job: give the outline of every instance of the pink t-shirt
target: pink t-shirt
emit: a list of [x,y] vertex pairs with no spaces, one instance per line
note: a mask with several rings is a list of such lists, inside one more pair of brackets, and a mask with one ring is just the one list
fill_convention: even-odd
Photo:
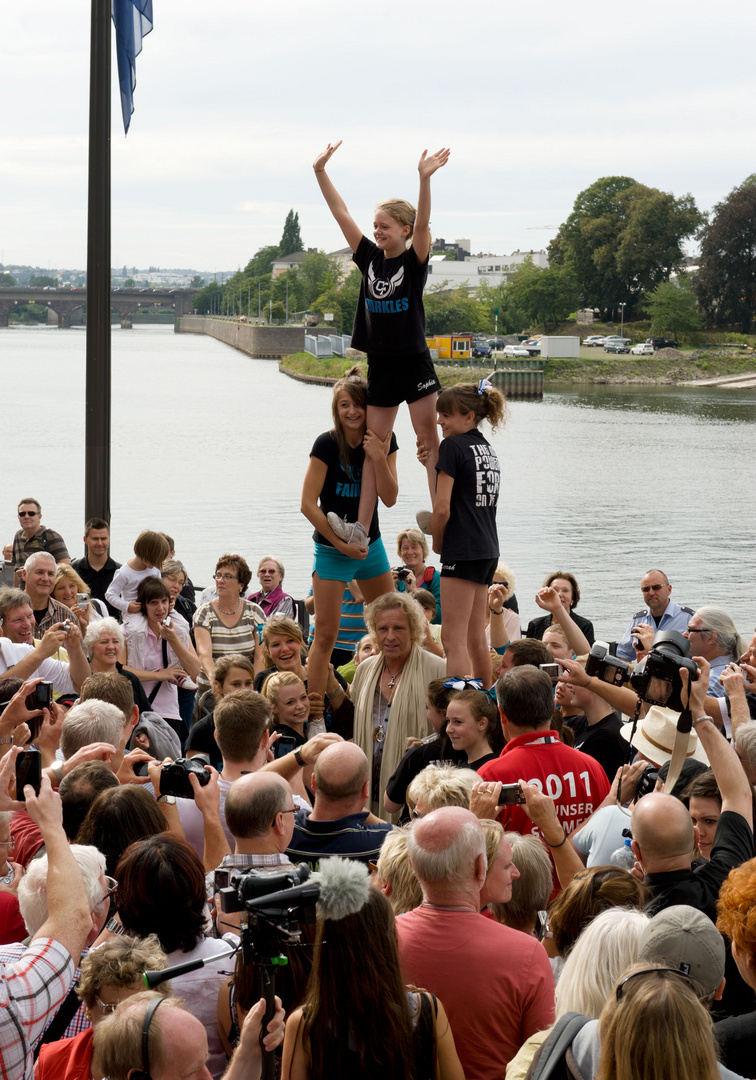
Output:
[[466,1080],[501,1080],[509,1062],[529,1036],[552,1025],[554,1018],[554,982],[550,964],[543,946],[530,936],[487,919],[476,912],[445,910],[423,906],[396,917],[403,981],[436,994],[446,1009]]

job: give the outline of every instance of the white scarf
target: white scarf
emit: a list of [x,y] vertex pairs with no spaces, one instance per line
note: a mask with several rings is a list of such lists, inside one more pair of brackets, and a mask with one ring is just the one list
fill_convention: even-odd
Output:
[[[422,738],[431,732],[425,713],[425,693],[428,682],[445,674],[446,661],[414,644],[401,673],[389,714],[381,764],[378,804],[371,804],[372,812],[387,821],[396,821],[399,814],[389,814],[383,807],[383,794],[387,784],[406,751],[406,737]],[[364,751],[372,768],[374,744],[373,729],[373,710],[376,691],[385,662],[380,654],[362,662],[357,668],[352,686],[352,696],[355,708],[354,740]]]

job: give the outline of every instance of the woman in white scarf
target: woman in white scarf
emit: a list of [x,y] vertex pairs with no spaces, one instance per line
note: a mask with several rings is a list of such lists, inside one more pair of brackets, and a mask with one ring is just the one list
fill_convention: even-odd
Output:
[[425,713],[425,690],[429,681],[445,675],[445,660],[426,652],[422,647],[425,637],[425,618],[421,606],[407,594],[392,592],[379,597],[365,608],[365,623],[380,653],[363,661],[356,670],[351,692],[355,707],[354,740],[363,749],[372,765],[370,808],[375,815],[391,822],[398,817],[384,810],[383,795],[387,783],[405,752],[407,737],[423,738],[431,732]]

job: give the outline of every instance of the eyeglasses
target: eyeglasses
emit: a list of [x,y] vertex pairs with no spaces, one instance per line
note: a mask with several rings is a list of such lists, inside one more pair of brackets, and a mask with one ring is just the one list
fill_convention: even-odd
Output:
[[[295,805],[294,807],[287,809],[282,810],[278,813],[285,814],[296,814],[298,809]],[[273,827],[275,824],[275,819],[272,823]]]
[[227,574],[218,572],[214,574],[214,579],[217,581],[229,581],[238,580],[237,575]]
[[106,885],[107,890],[100,902],[101,905],[111,897],[118,888],[118,883],[116,879],[108,876],[104,876],[104,880]]
[[107,1015],[114,1013],[117,1008],[119,1003],[105,1003],[96,995],[93,996],[96,1004],[101,1011],[103,1013]]
[[18,517],[33,517],[38,515],[39,511],[30,512],[32,511],[18,511]]
[[642,592],[644,593],[652,591],[656,592],[662,590],[665,586],[661,584],[649,585],[651,586],[642,587]]
[[698,633],[702,634],[708,632],[710,632],[711,628],[702,627],[698,627],[694,628],[695,627],[688,626],[686,631],[690,634],[694,633]]
[[15,844],[14,838],[12,838],[7,841],[0,841],[0,847],[4,847],[10,849],[14,848]]
[[646,975],[667,972],[682,978],[693,990],[697,997],[699,992],[697,986],[689,976],[679,969],[668,967],[661,967],[657,968],[649,968],[634,972],[623,979],[618,985],[616,989],[616,999],[618,1003],[623,997],[623,989],[627,983],[633,979]]

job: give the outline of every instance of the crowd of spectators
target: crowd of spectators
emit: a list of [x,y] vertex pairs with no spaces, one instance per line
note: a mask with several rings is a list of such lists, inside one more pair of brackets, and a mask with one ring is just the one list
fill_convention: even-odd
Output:
[[[694,660],[674,677],[679,702],[598,670],[593,622],[576,613],[580,587],[570,571],[551,571],[533,601],[542,612],[522,638],[514,574],[502,564],[489,591],[490,680],[447,670],[437,626],[455,615],[438,604],[438,577],[423,534],[410,527],[399,534],[391,589],[363,606],[356,582],[343,584],[352,647],[333,650],[324,699],[308,692],[307,625],[318,609],[283,591],[284,565],[270,554],[259,559],[255,592],[249,563],[238,553],[220,555],[212,585],[199,599],[169,536],[145,529],[123,567],[111,558],[108,523],[95,517],[85,525],[83,557],[72,562],[61,535],[42,526],[40,502],[24,498],[9,558],[14,578],[0,589],[0,1070],[6,1080],[151,1077],[155,1080],[258,1080],[273,1056],[283,1077],[518,1080],[560,1063],[561,1075],[589,1079],[754,1077],[752,1049],[756,1026],[756,863],[752,830],[756,765],[756,633],[747,645],[722,607],[679,607],[665,572],[651,569],[640,579],[644,603],[608,655],[641,667],[663,639]],[[228,901],[242,875],[254,875],[256,894],[292,887],[310,871],[320,892],[315,921],[286,938],[276,997],[261,998],[246,918]]]

